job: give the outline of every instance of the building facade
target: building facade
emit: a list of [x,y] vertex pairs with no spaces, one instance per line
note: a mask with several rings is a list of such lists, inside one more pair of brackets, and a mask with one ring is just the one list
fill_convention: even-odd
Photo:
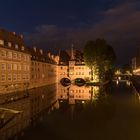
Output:
[[28,87],[30,80],[30,71],[31,55],[28,50],[23,41],[23,36],[19,35],[21,36],[16,35],[14,32],[8,32],[2,29],[0,29],[0,93],[7,92],[24,89]]

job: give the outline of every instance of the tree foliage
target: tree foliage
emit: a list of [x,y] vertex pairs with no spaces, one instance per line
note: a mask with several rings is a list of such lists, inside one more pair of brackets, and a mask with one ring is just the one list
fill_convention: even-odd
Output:
[[[105,73],[108,73],[113,67],[113,65],[116,59],[116,56],[114,51],[112,47],[113,46],[111,46],[103,39],[98,39],[94,41],[88,41],[85,46],[84,49],[84,60],[86,65],[90,68],[91,68],[91,74],[93,74],[93,67],[97,68],[99,72],[98,71],[99,75],[99,78],[105,77]],[[92,76],[91,79],[93,78]]]

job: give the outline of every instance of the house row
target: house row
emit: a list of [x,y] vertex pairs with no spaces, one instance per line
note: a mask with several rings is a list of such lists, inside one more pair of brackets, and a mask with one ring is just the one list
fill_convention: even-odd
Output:
[[25,45],[22,35],[18,35],[14,32],[10,32],[3,29],[0,29],[0,93],[11,92],[12,92],[16,90],[25,90],[29,88],[39,87],[44,85],[51,84],[56,82],[56,70],[57,64],[59,57],[50,54],[45,52],[41,49],[35,48],[37,47],[30,48]]
[[[50,53],[45,52],[43,49],[40,49],[36,47],[30,48],[24,43],[24,40],[22,35],[18,35],[14,32],[10,32],[3,29],[0,29],[0,93],[11,92],[20,90],[24,90],[53,84],[58,82],[63,78],[67,78],[73,81],[77,78],[81,78],[87,80],[91,78],[91,72],[90,68],[85,65],[82,53],[78,50],[74,50],[72,46],[69,51],[61,51],[58,56],[55,56]],[[95,71],[93,71],[93,80],[96,81],[98,80],[98,77]]]

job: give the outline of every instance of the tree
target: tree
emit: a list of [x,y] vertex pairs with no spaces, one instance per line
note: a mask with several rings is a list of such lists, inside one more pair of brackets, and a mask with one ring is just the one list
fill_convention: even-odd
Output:
[[85,63],[91,70],[91,80],[93,80],[93,66],[95,66],[96,59],[95,56],[96,55],[95,50],[96,52],[95,42],[93,41],[88,41],[85,46],[84,49],[84,59]]
[[89,67],[91,68],[91,81],[93,78],[93,67],[97,69],[98,69],[98,75],[100,80],[104,80],[106,76],[105,77],[106,72],[107,74],[111,73],[111,71],[113,67],[113,65],[116,59],[116,56],[114,51],[112,47],[113,46],[111,46],[103,39],[98,39],[95,41],[88,41],[85,46],[84,51],[84,56],[85,64]]

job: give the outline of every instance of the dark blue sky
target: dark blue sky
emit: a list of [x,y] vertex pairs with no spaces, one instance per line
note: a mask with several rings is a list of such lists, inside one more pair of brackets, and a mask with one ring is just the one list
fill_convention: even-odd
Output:
[[113,46],[117,54],[118,58],[118,62],[125,63],[130,62],[131,57],[133,56],[136,49],[140,44],[140,2],[137,0],[1,0],[0,9],[0,25],[1,27],[11,31],[15,31],[19,33],[23,33],[25,37],[26,42],[30,44],[45,48],[48,50],[54,50],[58,51],[59,49],[71,47],[70,46],[73,42],[77,48],[82,48],[86,40],[91,39],[95,39],[99,37],[104,38]]

